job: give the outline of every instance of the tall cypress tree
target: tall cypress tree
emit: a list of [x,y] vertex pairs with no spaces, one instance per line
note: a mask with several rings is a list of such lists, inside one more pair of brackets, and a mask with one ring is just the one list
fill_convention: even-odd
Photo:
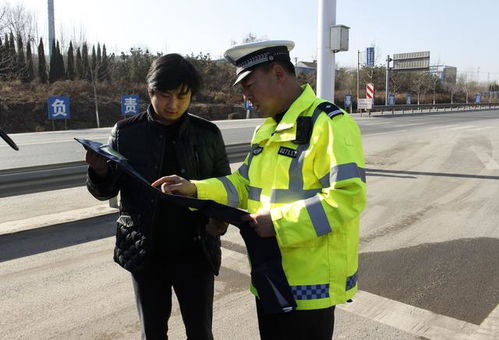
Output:
[[46,61],[45,57],[43,41],[41,37],[40,40],[38,47],[38,76],[40,83],[46,83],[47,81]]
[[71,40],[70,43],[67,56],[67,79],[72,80],[76,79],[75,78],[74,59],[73,46]]
[[57,66],[58,80],[62,80],[66,79],[66,75],[65,70],[64,61],[59,44],[59,42],[58,41],[56,46],[57,54],[57,58],[56,63],[57,61]]
[[22,38],[19,34],[17,37],[17,62],[19,70],[22,73],[24,73],[26,66],[26,61],[24,53],[24,48]]
[[48,81],[51,83],[56,82],[54,81],[58,80],[57,75],[57,54],[55,40],[54,41],[53,39],[51,48],[50,65]]
[[97,79],[97,74],[94,73],[96,73],[97,59],[96,55],[95,44],[92,48],[91,63],[91,77],[92,75],[93,79]]
[[82,51],[82,79],[91,80],[91,77],[89,67],[90,69],[88,58],[88,48],[86,42],[83,44]]
[[101,51],[100,43],[98,43],[97,48],[97,56],[96,54],[97,58],[97,64],[100,65],[101,63],[102,56]]
[[26,62],[27,66],[26,71],[26,76],[24,80],[27,82],[29,82],[33,81],[34,77],[34,70],[32,56],[31,47],[31,43],[28,38],[26,50]]
[[83,79],[83,70],[82,57],[79,46],[78,49],[77,47],[75,68],[76,74],[76,79]]
[[10,68],[10,74],[11,78],[17,79],[19,77],[20,69],[17,62],[17,55],[15,45],[15,40],[14,36],[12,32],[10,32],[9,37],[9,47],[8,52],[9,50]]
[[109,61],[107,56],[105,44],[103,44],[102,55],[102,61],[100,67],[100,73],[99,71],[100,77],[99,81],[105,81],[103,80],[111,81],[111,79],[109,71]]
[[16,60],[16,56],[15,41],[14,36],[12,32],[10,32],[9,39],[9,49],[11,56],[13,60]]
[[6,60],[5,59],[5,49],[1,36],[0,39],[0,79],[2,80],[4,79],[5,71],[6,73],[5,64]]

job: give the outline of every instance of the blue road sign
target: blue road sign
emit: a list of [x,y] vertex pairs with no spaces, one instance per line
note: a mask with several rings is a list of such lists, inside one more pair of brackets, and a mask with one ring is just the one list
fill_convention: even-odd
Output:
[[477,95],[476,93],[475,102],[475,103],[480,104],[481,102],[481,95],[479,92]]
[[366,50],[366,65],[370,66],[374,66],[374,55],[375,57],[374,47],[368,47]]
[[246,110],[253,110],[254,108],[251,103],[250,101],[246,100],[245,99],[243,104],[244,106],[245,111]]
[[352,105],[352,95],[345,95],[344,104],[344,106],[345,108],[353,106]]
[[407,95],[406,98],[406,104],[408,105],[412,104],[412,99],[411,95]]
[[388,98],[388,105],[395,105],[395,96],[394,94],[390,94]]
[[61,96],[48,97],[48,119],[54,120],[57,119],[70,119],[70,102],[69,97]]
[[139,96],[137,95],[124,95],[126,96],[121,96],[121,114],[125,116],[128,115],[133,115],[139,113]]

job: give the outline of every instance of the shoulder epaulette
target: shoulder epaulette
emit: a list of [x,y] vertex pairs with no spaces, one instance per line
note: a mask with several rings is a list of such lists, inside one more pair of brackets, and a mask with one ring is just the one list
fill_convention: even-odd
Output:
[[322,103],[317,106],[320,110],[327,114],[331,119],[338,115],[343,114],[343,112],[339,107],[332,103],[326,101]]

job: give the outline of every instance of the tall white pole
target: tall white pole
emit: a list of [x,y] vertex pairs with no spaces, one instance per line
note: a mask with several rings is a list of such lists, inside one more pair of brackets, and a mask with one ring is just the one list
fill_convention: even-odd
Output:
[[317,71],[317,93],[319,97],[334,102],[335,64],[335,56],[330,47],[330,27],[336,24],[336,0],[318,0],[318,48]]
[[52,55],[52,50],[53,42],[55,39],[55,33],[54,12],[54,0],[48,0],[47,4],[48,10],[48,41],[49,59]]

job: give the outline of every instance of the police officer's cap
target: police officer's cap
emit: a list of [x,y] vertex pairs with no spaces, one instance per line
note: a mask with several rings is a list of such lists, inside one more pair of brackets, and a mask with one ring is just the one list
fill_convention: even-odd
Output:
[[269,40],[243,44],[234,46],[227,50],[224,55],[227,60],[236,66],[236,70],[237,78],[234,84],[235,85],[250,74],[256,67],[258,65],[269,62],[278,61],[290,61],[289,51],[293,49],[294,45],[294,41],[282,40]]

